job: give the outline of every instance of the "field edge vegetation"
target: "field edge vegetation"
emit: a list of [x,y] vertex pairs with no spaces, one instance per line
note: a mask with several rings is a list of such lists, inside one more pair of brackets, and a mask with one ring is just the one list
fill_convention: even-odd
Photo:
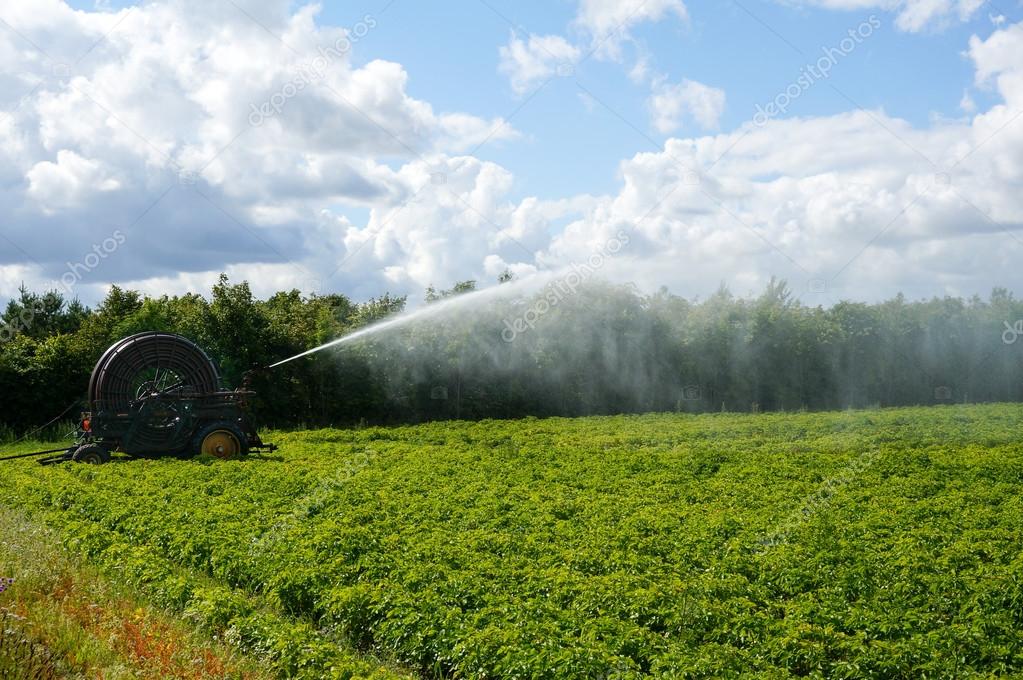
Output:
[[237,680],[267,680],[267,676],[256,662],[203,635],[179,616],[152,606],[130,589],[117,584],[106,571],[82,561],[61,543],[56,532],[22,510],[0,505],[0,572],[9,585],[0,595],[0,610],[8,646],[0,645],[0,677],[51,678],[103,678],[107,680],[177,678],[184,680],[227,678]]

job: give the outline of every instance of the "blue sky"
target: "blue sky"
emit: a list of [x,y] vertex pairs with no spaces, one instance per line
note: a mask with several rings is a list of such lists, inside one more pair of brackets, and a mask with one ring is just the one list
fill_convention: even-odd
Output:
[[[445,110],[470,111],[485,117],[509,116],[523,103],[498,73],[498,48],[508,42],[510,32],[542,34],[564,32],[575,14],[574,3],[487,0],[492,9],[477,0],[434,3],[392,2],[326,3],[323,20],[349,27],[367,13],[378,17],[379,25],[356,50],[356,60],[383,58],[402,63],[410,74],[409,92]],[[890,15],[872,9],[842,12],[788,7],[777,3],[748,1],[744,6],[814,60],[824,47],[838,45],[850,27],[874,14],[883,18],[883,26],[866,45],[836,67],[828,81],[863,108],[878,108],[922,126],[933,116],[961,118],[960,100],[973,81],[973,67],[961,52],[971,34],[993,30],[987,12],[943,30],[909,34],[894,29]],[[634,35],[652,55],[653,66],[671,79],[689,78],[721,88],[729,94],[720,128],[735,129],[753,117],[756,109],[787,86],[808,60],[735,4],[724,2],[701,4],[691,21],[666,21],[639,27]],[[651,143],[602,106],[586,107],[576,80],[558,78],[545,87],[516,114],[512,122],[530,139],[523,145],[498,144],[482,149],[479,155],[520,171],[521,193],[552,198],[573,193],[614,190],[618,161],[636,152],[650,150]],[[646,124],[646,88],[631,82],[623,65],[591,58],[578,69],[577,80],[659,144],[666,137]],[[814,116],[840,113],[850,108],[849,100],[827,86],[814,88],[791,108],[791,116]],[[681,133],[699,134],[702,130],[692,125]],[[550,157],[566,159],[565,163],[550,163]]]
[[[37,6],[10,5],[0,11],[0,49],[5,56],[5,118],[0,118],[0,203],[8,216],[0,234],[11,246],[0,252],[0,303],[22,282],[39,287],[60,279],[117,228],[128,234],[124,246],[75,279],[72,293],[94,303],[113,282],[154,292],[204,291],[221,271],[254,281],[262,294],[293,285],[308,292],[409,293],[467,278],[490,282],[505,268],[520,276],[584,260],[623,227],[635,232],[623,276],[651,288],[663,283],[684,296],[704,295],[724,282],[740,292],[755,291],[773,276],[788,278],[810,301],[985,292],[995,285],[1013,286],[1023,213],[1019,198],[1023,51],[1023,8],[1018,0],[749,0],[705,4],[680,0],[513,2],[509,0],[302,2],[283,0],[40,1]],[[315,53],[368,18],[375,26],[264,123],[254,126],[246,114],[290,86]],[[796,85],[805,68],[870,23],[867,35],[767,121],[754,115]]]

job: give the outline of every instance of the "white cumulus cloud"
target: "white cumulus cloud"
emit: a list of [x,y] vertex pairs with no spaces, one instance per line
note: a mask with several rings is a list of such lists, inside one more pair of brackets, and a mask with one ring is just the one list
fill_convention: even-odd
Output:
[[533,34],[524,40],[512,34],[509,44],[499,49],[500,59],[499,70],[509,78],[513,90],[518,94],[525,94],[557,74],[560,68],[563,71],[570,68],[580,58],[581,50],[561,36],[555,35],[538,36]]
[[591,37],[593,48],[598,50],[598,54],[605,55],[617,59],[620,55],[620,47],[622,42],[631,38],[631,30],[643,23],[660,21],[670,16],[683,20],[688,20],[688,11],[682,0],[580,0],[574,24]]
[[[386,291],[413,294],[474,276],[485,283],[507,268],[520,275],[585,260],[620,230],[630,234],[630,242],[606,273],[691,294],[712,292],[723,280],[739,293],[758,289],[773,275],[783,276],[802,293],[809,278],[827,281],[825,303],[840,297],[874,299],[898,292],[970,294],[1017,281],[1023,240],[1023,24],[1007,24],[964,45],[975,68],[975,84],[998,100],[960,119],[914,125],[878,109],[815,117],[780,119],[717,133],[725,93],[694,81],[656,82],[650,105],[654,128],[681,135],[621,161],[616,191],[554,198],[518,197],[512,170],[464,153],[486,137],[515,139],[511,125],[466,111],[443,111],[408,93],[409,73],[400,63],[372,59],[353,66],[346,51],[334,57],[300,88],[297,75],[349,32],[320,24],[315,6],[293,7],[287,0],[242,4],[297,54],[228,3],[170,0],[118,12],[74,11],[56,0],[6,6],[4,18],[47,53],[41,53],[11,31],[0,31],[0,53],[9,65],[0,100],[0,174],[0,203],[6,215],[0,237],[0,296],[15,293],[17,284],[50,281],[117,229],[126,241],[75,289],[92,301],[112,282],[161,293],[205,289],[220,271],[251,280],[259,293],[293,285],[309,292],[319,286],[363,297]],[[533,82],[579,48],[553,38],[513,38],[507,53],[512,82]],[[592,36],[623,18],[612,2],[580,5]],[[648,16],[679,16],[682,3],[651,0]],[[905,12],[911,3],[892,3],[884,8]],[[689,122],[712,132],[693,133]]]
[[660,132],[665,134],[677,131],[683,124],[686,119],[691,119],[704,129],[716,129],[725,108],[726,96],[724,91],[695,81],[686,79],[676,84],[663,83],[654,86],[653,92],[648,101],[653,126]]
[[116,191],[121,187],[121,183],[106,172],[99,162],[86,159],[69,150],[61,150],[56,155],[56,162],[42,161],[34,165],[26,174],[28,185],[27,194],[36,202],[44,213],[51,213],[58,209],[72,207],[87,199],[92,193]]
[[4,4],[3,18],[14,30],[0,30],[0,53],[5,61],[0,122],[0,202],[9,218],[3,235],[13,246],[0,249],[0,265],[7,274],[31,261],[32,280],[43,282],[59,277],[64,267],[120,228],[127,243],[80,283],[77,293],[92,299],[110,282],[207,279],[209,272],[271,265],[290,272],[296,281],[310,277],[310,263],[342,248],[345,231],[322,220],[321,211],[374,206],[400,202],[409,196],[410,182],[394,167],[427,157],[461,153],[484,140],[512,140],[518,133],[502,119],[487,119],[462,111],[441,111],[407,93],[408,74],[401,64],[378,59],[353,67],[350,52],[360,48],[358,37],[374,30],[375,19],[348,29],[320,24],[315,3],[294,8],[288,0],[228,3],[179,0],[144,4],[115,12],[74,10],[59,0]]

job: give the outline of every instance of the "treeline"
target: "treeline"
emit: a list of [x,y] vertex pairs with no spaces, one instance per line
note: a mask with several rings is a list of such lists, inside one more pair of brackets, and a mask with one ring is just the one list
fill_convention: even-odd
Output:
[[[16,432],[38,426],[86,393],[92,369],[104,351],[118,339],[140,332],[153,330],[179,333],[198,343],[217,363],[226,386],[238,387],[245,373],[404,310],[406,299],[387,295],[358,304],[341,294],[305,298],[297,291],[281,292],[266,300],[255,299],[247,283],[232,284],[223,276],[209,298],[193,294],[153,298],[115,286],[93,311],[54,292],[40,294],[22,289],[19,298],[10,302],[0,318],[0,428]],[[366,379],[357,366],[353,372],[336,371],[332,362],[310,361],[288,372],[257,375],[254,386],[262,392],[256,410],[266,423],[280,426],[348,421],[363,406],[366,391],[348,390],[349,383]]]
[[[461,282],[448,291],[427,290],[427,313],[419,320],[257,375],[253,384],[260,395],[253,408],[263,424],[282,427],[407,422],[435,419],[599,414],[654,411],[762,411],[1023,400],[1023,330],[1023,303],[1004,289],[995,289],[987,300],[948,298],[911,302],[900,296],[878,304],[843,302],[828,308],[807,306],[795,300],[783,282],[774,282],[756,299],[737,298],[723,288],[706,300],[686,300],[665,290],[646,296],[629,287],[592,282],[558,295],[552,284],[538,290],[513,282],[494,293],[474,293],[474,282]],[[359,304],[340,294],[307,297],[294,290],[257,300],[246,283],[233,284],[223,277],[208,297],[194,295],[152,298],[115,287],[94,310],[57,294],[22,291],[0,317],[0,424],[15,432],[33,428],[85,393],[91,369],[104,350],[120,337],[147,330],[177,332],[194,340],[216,359],[228,387],[238,386],[244,372],[286,358],[403,311],[407,300],[387,295]]]

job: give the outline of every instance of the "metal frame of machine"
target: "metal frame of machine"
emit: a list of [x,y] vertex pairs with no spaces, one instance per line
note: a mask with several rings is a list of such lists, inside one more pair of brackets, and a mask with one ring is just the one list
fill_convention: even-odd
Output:
[[111,453],[118,451],[137,457],[198,453],[224,458],[243,456],[252,451],[275,451],[276,446],[262,442],[248,414],[247,400],[255,394],[246,388],[230,391],[222,388],[219,374],[213,361],[204,351],[184,337],[170,333],[146,332],[123,339],[109,348],[97,363],[90,380],[88,396],[89,411],[82,414],[75,444],[68,448],[22,455],[14,457],[48,456],[38,461],[43,464],[73,461],[97,464],[109,462]]

